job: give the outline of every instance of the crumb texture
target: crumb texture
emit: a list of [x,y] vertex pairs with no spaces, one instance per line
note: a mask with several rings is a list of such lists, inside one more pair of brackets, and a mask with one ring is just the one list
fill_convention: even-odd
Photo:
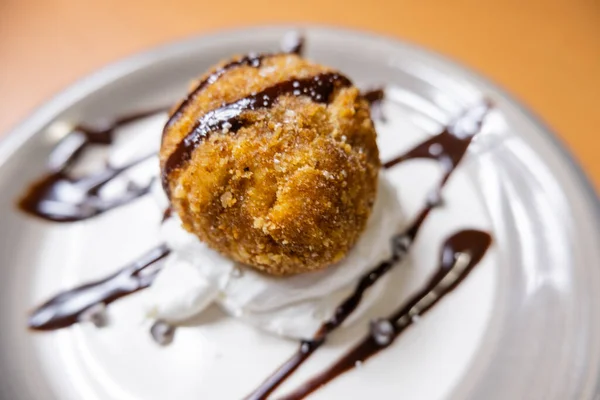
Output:
[[[181,218],[184,228],[216,250],[235,260],[272,275],[287,275],[322,269],[342,259],[354,244],[363,230],[372,208],[377,190],[377,176],[380,165],[375,132],[370,116],[368,104],[355,86],[336,88],[328,102],[318,103],[305,96],[283,95],[271,107],[243,111],[244,126],[235,132],[228,132],[227,127],[213,132],[195,148],[189,161],[171,172],[168,178],[172,206]],[[161,167],[202,116],[226,103],[230,103],[292,78],[308,78],[332,70],[293,55],[279,55],[264,60],[259,68],[244,66],[232,69],[196,95],[178,119],[166,127],[160,154]]]

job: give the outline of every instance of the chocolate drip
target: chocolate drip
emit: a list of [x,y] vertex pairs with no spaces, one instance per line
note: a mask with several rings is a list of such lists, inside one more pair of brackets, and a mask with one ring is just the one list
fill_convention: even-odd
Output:
[[[392,256],[369,271],[360,279],[354,291],[335,311],[333,317],[324,323],[311,340],[302,342],[297,352],[245,399],[248,400],[265,400],[278,387],[324,343],[328,335],[337,328],[354,312],[366,291],[400,261],[404,259],[424,222],[432,209],[441,205],[441,191],[448,179],[464,156],[468,146],[475,134],[479,131],[484,118],[489,110],[489,103],[484,104],[469,110],[450,126],[441,133],[408,151],[403,155],[383,165],[387,169],[401,162],[416,158],[430,158],[439,161],[444,169],[444,175],[434,193],[428,200],[425,206],[405,232],[394,236],[392,240]],[[439,145],[439,153],[436,149],[432,154],[426,150],[431,148],[432,143]]]
[[163,223],[170,218],[171,218],[173,211],[171,207],[167,207],[163,212],[162,219],[161,218],[161,223]]
[[299,56],[303,56],[305,43],[305,38],[301,33],[297,32],[290,32],[284,36],[281,42],[281,48],[284,53],[291,54],[295,54]]
[[94,127],[83,125],[77,125],[73,130],[74,132],[78,132],[84,135],[86,139],[86,144],[102,144],[107,145],[112,144],[115,130],[120,127],[136,121],[142,119],[149,117],[155,114],[168,111],[169,107],[158,107],[150,109],[132,113],[119,117],[107,124],[101,125]]
[[128,203],[149,192],[151,184],[140,187],[133,185],[129,185],[123,194],[117,198],[106,200],[99,197],[99,191],[114,178],[123,172],[155,155],[151,154],[118,168],[109,166],[100,172],[80,178],[72,178],[62,171],[51,173],[31,185],[26,194],[18,203],[20,209],[30,214],[55,222],[73,222],[87,219]]
[[155,155],[150,154],[120,167],[106,166],[106,168],[96,173],[77,178],[71,177],[68,172],[79,159],[87,147],[91,145],[101,145],[106,146],[112,144],[115,130],[122,126],[166,110],[165,107],[132,114],[119,118],[103,127],[96,128],[79,125],[59,143],[50,156],[49,168],[50,172],[29,186],[25,194],[18,202],[18,207],[23,211],[41,218],[56,222],[71,222],[78,221],[92,217],[127,203],[147,193],[151,185],[140,187],[130,184],[120,197],[108,200],[102,199],[99,195],[100,190],[108,183],[123,172]]
[[372,89],[361,92],[361,95],[368,101],[371,106],[376,105],[382,102],[385,96],[385,92],[383,88],[378,88],[376,89]]
[[491,106],[490,101],[484,101],[483,103],[468,110],[457,120],[448,126],[439,134],[434,136],[418,145],[406,153],[383,164],[383,168],[390,168],[401,162],[411,159],[422,158],[437,160],[444,171],[443,183],[448,179],[449,175],[463,157],[476,132],[480,131],[481,125]]
[[387,119],[382,107],[382,103],[385,97],[385,91],[381,88],[373,89],[361,92],[361,95],[366,99],[369,104],[371,108],[371,114],[373,119],[377,119],[383,122],[387,122]]
[[482,259],[490,245],[492,240],[490,234],[476,230],[463,230],[453,235],[445,241],[441,251],[439,267],[425,286],[389,317],[374,321],[371,326],[371,332],[330,367],[289,394],[281,398],[281,400],[297,400],[302,399],[343,373],[355,367],[356,363],[362,363],[388,346],[420,317],[424,315],[446,295],[456,288]]
[[180,167],[191,158],[192,153],[196,148],[211,132],[219,130],[229,132],[236,132],[247,123],[241,114],[245,111],[272,107],[279,97],[284,95],[307,96],[317,103],[328,103],[332,94],[336,88],[352,86],[351,80],[337,73],[323,73],[313,77],[292,79],[278,83],[259,92],[231,103],[226,104],[205,114],[196,122],[191,131],[179,144],[167,160],[162,171],[163,187],[168,194],[168,176],[174,170]]
[[166,132],[175,122],[179,120],[187,108],[205,88],[214,83],[228,71],[235,68],[243,66],[247,66],[256,68],[260,67],[264,59],[275,56],[272,54],[260,54],[252,53],[239,59],[230,62],[221,67],[204,79],[200,81],[188,95],[186,99],[174,110],[165,126],[163,133],[163,139]]
[[281,44],[282,53],[262,54],[252,53],[241,58],[230,62],[219,68],[204,79],[200,81],[188,95],[186,99],[174,110],[163,131],[163,138],[165,133],[175,122],[179,120],[187,108],[206,87],[214,83],[228,71],[238,67],[247,66],[257,68],[261,66],[264,59],[270,58],[278,55],[289,54],[295,54],[299,56],[303,55],[305,40],[303,36],[295,31],[285,36]]
[[366,291],[404,257],[408,249],[408,242],[401,236],[396,236],[393,241],[394,250],[391,258],[382,262],[376,267],[372,269],[361,277],[353,293],[339,306],[336,309],[333,316],[323,324],[312,339],[302,341],[297,352],[281,366],[251,394],[245,400],[254,400],[267,399],[270,394],[279,386],[319,348],[324,344],[328,335],[342,324],[354,311],[359,305],[362,298]]
[[169,254],[170,250],[163,244],[153,249],[138,259],[107,278],[95,282],[89,283],[61,293],[35,309],[31,314],[28,321],[29,327],[34,330],[54,330],[64,328],[74,324],[81,320],[85,313],[99,305],[107,305],[123,297],[148,287],[153,281],[160,269],[160,265],[154,264]]

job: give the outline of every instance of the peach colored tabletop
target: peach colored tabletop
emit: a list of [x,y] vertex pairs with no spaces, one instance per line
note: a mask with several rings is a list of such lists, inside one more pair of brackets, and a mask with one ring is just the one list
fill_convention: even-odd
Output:
[[600,0],[305,0],[292,2],[263,0],[244,1],[164,0],[0,0],[0,132],[4,132],[26,117],[32,109],[72,82],[109,62],[155,45],[194,34],[232,27],[283,22],[312,22],[360,28],[383,33],[420,44],[455,58],[499,83],[519,98],[554,129],[577,158],[599,190],[600,187]]

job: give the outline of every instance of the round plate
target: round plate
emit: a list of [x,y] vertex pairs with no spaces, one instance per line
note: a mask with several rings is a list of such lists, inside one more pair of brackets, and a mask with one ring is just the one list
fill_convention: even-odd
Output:
[[[337,29],[306,27],[307,57],[342,70],[362,88],[385,84],[390,89],[383,110],[389,121],[377,123],[382,160],[439,131],[442,124],[487,96],[496,106],[444,194],[445,206],[436,212],[420,234],[410,262],[395,271],[382,303],[336,336],[282,389],[283,393],[328,364],[363,333],[369,320],[395,307],[422,283],[432,269],[443,238],[460,227],[475,226],[491,231],[495,245],[478,270],[465,283],[390,348],[314,394],[314,398],[331,399],[339,398],[482,399],[593,399],[600,395],[600,312],[599,308],[600,216],[597,196],[575,163],[549,130],[499,88],[455,63],[417,47],[378,36]],[[92,220],[71,224],[53,224],[24,215],[15,209],[14,202],[29,181],[43,173],[47,157],[57,140],[55,121],[92,121],[175,101],[184,94],[189,81],[216,62],[234,54],[277,49],[281,37],[293,27],[270,27],[240,30],[195,38],[146,52],[110,66],[74,85],[43,107],[9,135],[0,146],[0,259],[3,268],[0,272],[0,398],[12,399],[234,399],[243,397],[296,348],[295,342],[267,335],[211,309],[194,325],[180,330],[172,347],[160,348],[150,340],[143,316],[144,292],[110,306],[111,325],[99,330],[84,324],[52,333],[31,333],[25,326],[30,307],[57,291],[106,274],[150,247],[157,240],[160,212],[148,197]],[[409,217],[419,207],[427,188],[436,182],[436,170],[421,162],[386,172],[397,186],[399,199]],[[164,115],[126,128],[148,133],[147,141],[155,143]]]

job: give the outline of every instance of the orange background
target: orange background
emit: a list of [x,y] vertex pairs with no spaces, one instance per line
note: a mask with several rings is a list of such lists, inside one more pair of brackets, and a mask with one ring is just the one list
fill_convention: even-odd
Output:
[[288,22],[313,22],[360,28],[393,35],[422,45],[458,59],[504,86],[538,114],[555,130],[579,160],[599,190],[600,183],[600,0],[310,0],[287,2],[283,0],[214,0],[0,0],[0,132],[5,132],[60,89],[109,62],[155,45],[194,34],[243,25]]

